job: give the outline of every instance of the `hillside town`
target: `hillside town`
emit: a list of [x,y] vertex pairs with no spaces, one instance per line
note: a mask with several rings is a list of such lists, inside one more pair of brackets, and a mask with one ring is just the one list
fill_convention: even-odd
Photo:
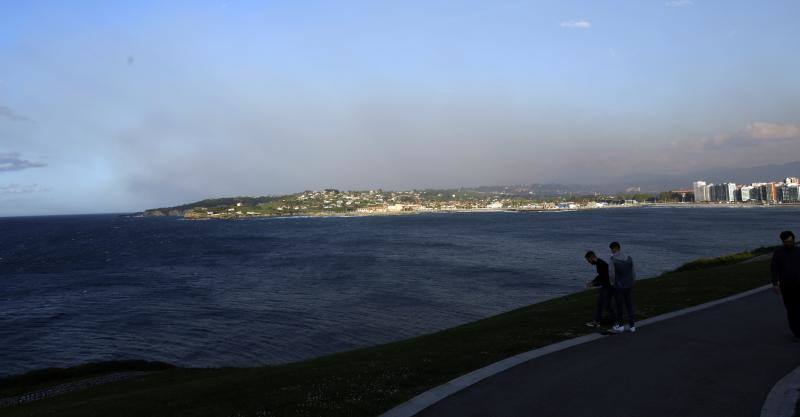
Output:
[[337,215],[350,216],[408,214],[433,212],[504,211],[555,211],[626,207],[639,207],[653,205],[725,204],[764,205],[800,204],[800,178],[788,177],[782,181],[766,182],[756,182],[746,185],[736,184],[732,182],[714,183],[699,180],[694,182],[691,189],[681,189],[655,193],[643,193],[637,188],[630,188],[624,193],[614,195],[562,193],[539,195],[524,186],[502,187],[488,187],[465,189],[392,191],[381,190],[355,191],[341,191],[337,189],[327,189],[280,196],[256,197],[236,197],[204,200],[177,207],[147,210],[141,215],[150,216],[181,216],[191,219],[219,219],[284,216],[328,216]]
[[526,198],[501,192],[481,193],[472,191],[446,190],[435,191],[427,190],[395,191],[372,190],[368,191],[340,191],[333,188],[278,197],[250,197],[206,200],[177,208],[147,210],[143,215],[177,215],[192,219],[228,218],[285,216],[378,215],[406,214],[432,212],[501,211],[573,210],[639,204],[635,199],[619,199],[613,196],[593,196],[585,198],[568,199],[564,197],[542,198]]

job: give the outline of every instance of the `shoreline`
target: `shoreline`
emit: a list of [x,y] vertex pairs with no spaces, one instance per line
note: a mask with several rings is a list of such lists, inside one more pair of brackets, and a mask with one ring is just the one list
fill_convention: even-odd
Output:
[[[113,383],[3,410],[28,415],[32,409],[80,416],[82,404],[95,404],[101,414],[124,415],[152,415],[173,414],[179,410],[189,414],[214,415],[256,414],[260,410],[266,410],[265,396],[278,396],[281,400],[269,402],[268,409],[282,415],[303,415],[305,409],[313,415],[353,415],[374,416],[452,378],[518,353],[592,332],[583,326],[584,317],[593,309],[594,291],[585,290],[527,306],[444,330],[390,343],[356,349],[283,365],[240,368],[171,368],[151,373],[131,381]],[[637,289],[641,320],[650,317],[731,295],[762,285],[767,262],[740,263],[769,252],[770,248],[756,250],[710,259],[699,259],[659,276],[639,281]],[[0,379],[0,398],[33,391],[65,382],[52,375],[76,368],[46,369]],[[214,401],[222,394],[232,408],[222,413],[209,411],[208,401]],[[148,392],[150,400],[141,402],[141,392]],[[95,371],[102,370],[105,364],[93,364]],[[96,372],[82,377],[104,375]],[[182,393],[175,398],[175,389]]]
[[676,208],[685,209],[692,208],[707,209],[722,208],[726,209],[787,208],[800,208],[800,204],[772,204],[768,205],[733,203],[638,203],[640,204],[610,205],[599,207],[581,207],[565,209],[559,208],[508,208],[496,209],[492,208],[478,209],[416,210],[389,212],[320,212],[297,214],[222,215],[218,216],[172,216],[136,215],[132,217],[175,217],[192,221],[223,220],[241,220],[287,218],[335,218],[401,216],[435,214],[469,214],[492,213],[557,213],[580,212],[599,210],[624,209],[667,208]]

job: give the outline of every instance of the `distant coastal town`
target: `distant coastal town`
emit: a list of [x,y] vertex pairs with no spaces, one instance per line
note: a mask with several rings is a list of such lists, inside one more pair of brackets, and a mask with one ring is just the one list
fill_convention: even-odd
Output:
[[780,182],[755,182],[748,185],[741,185],[731,182],[717,184],[695,181],[691,191],[693,201],[698,202],[760,203],[767,204],[800,203],[800,179],[796,177],[788,177]]
[[693,183],[691,189],[681,189],[655,193],[643,193],[637,188],[629,188],[624,193],[610,194],[578,194],[558,189],[544,189],[540,186],[487,187],[431,190],[389,191],[380,190],[354,191],[341,191],[337,189],[327,189],[280,196],[248,197],[233,197],[204,200],[180,206],[147,210],[140,214],[146,216],[181,216],[188,219],[232,219],[254,217],[297,216],[349,216],[407,214],[434,212],[503,211],[557,211],[672,204],[720,204],[765,205],[800,204],[800,179],[789,176],[782,181],[752,183],[748,185],[740,185],[730,182],[716,184],[698,180]]

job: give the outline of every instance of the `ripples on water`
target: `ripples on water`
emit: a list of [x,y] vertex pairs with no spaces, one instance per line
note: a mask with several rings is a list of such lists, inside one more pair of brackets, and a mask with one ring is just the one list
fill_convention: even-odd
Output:
[[636,261],[640,276],[652,276],[691,260],[774,244],[779,230],[797,228],[798,208],[646,208],[557,213],[465,213],[375,217],[266,219],[194,222],[171,218],[130,218],[111,215],[20,218],[0,218],[0,376],[48,366],[68,366],[88,361],[136,358],[164,361],[185,366],[243,366],[286,362],[423,334],[579,290],[593,272],[582,256],[588,248],[605,255],[608,241],[619,240]]

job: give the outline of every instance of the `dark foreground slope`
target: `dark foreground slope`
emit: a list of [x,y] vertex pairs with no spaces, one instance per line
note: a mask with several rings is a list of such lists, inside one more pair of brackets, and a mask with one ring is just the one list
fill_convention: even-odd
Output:
[[[235,416],[242,415],[281,416],[374,416],[424,391],[465,373],[515,354],[590,332],[583,324],[590,315],[595,300],[593,291],[585,291],[526,307],[443,331],[389,344],[350,351],[301,362],[271,367],[213,369],[194,369],[178,368],[153,371],[141,378],[99,386],[48,399],[2,409],[2,415],[117,416]],[[699,262],[691,267],[638,282],[636,291],[639,317],[646,318],[737,293],[768,283],[768,262],[730,263],[752,257],[754,253],[745,253],[717,262]],[[7,386],[0,388],[0,398],[20,391],[19,387]],[[52,384],[41,374],[36,386]]]

